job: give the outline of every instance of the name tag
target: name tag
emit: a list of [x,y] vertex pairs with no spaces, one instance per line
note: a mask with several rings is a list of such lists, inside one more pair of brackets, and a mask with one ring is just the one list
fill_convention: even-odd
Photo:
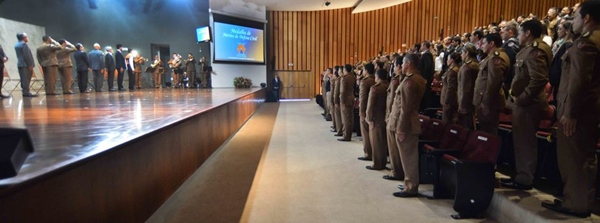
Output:
[[419,119],[420,122],[423,122],[423,119]]
[[488,138],[487,137],[479,136],[478,135],[478,140],[484,141],[488,141]]
[[435,126],[439,125],[439,122],[433,122],[433,125],[437,125]]
[[457,131],[452,129],[449,131],[453,134],[457,134]]

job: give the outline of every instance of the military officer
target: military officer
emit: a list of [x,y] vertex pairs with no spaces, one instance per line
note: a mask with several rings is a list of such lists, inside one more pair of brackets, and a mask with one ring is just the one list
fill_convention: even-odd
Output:
[[448,56],[447,64],[450,68],[442,75],[442,89],[440,97],[440,102],[443,107],[442,119],[445,123],[454,125],[458,106],[458,98],[457,94],[458,82],[457,76],[458,76],[459,67],[462,62],[461,58],[460,53],[454,52]]
[[337,67],[336,72],[336,80],[334,84],[334,92],[333,96],[335,116],[335,132],[336,132],[335,136],[343,136],[342,131],[343,126],[341,113],[340,100],[340,86],[342,79],[340,66],[335,66]]
[[475,89],[473,103],[477,111],[477,117],[479,124],[481,130],[490,134],[497,135],[497,131],[499,122],[499,114],[505,106],[505,98],[502,86],[504,79],[510,70],[510,62],[507,55],[502,48],[502,41],[499,34],[493,33],[485,36],[482,40],[482,52],[488,55],[480,64],[480,69],[475,84]]
[[[387,80],[387,71],[381,69],[376,72],[375,79],[376,85],[371,86],[367,104],[365,120],[368,124],[369,132],[368,140],[370,141],[372,149],[372,155],[373,165],[365,167],[368,169],[377,170],[385,169],[386,163],[387,141],[385,131],[386,97],[387,90],[389,83]],[[371,64],[367,64],[372,66],[374,71],[374,66]]]
[[474,112],[475,110],[473,104],[474,87],[476,78],[479,71],[479,64],[476,57],[478,53],[476,47],[473,45],[467,45],[462,48],[461,58],[464,62],[459,71],[458,78],[458,88],[457,92],[458,98],[458,105],[457,124],[465,127],[471,130],[475,129],[474,123]]
[[596,171],[596,143],[600,135],[598,126],[600,122],[598,116],[600,112],[600,63],[600,0],[592,0],[583,2],[574,14],[573,29],[574,33],[582,35],[574,41],[573,45],[563,57],[562,72],[558,103],[558,116],[559,120],[557,142],[558,164],[564,184],[564,199],[551,202],[543,202],[542,206],[558,212],[579,217],[589,217],[595,195]]
[[392,193],[397,197],[414,197],[418,195],[419,179],[419,169],[418,136],[421,132],[421,124],[419,120],[419,103],[423,97],[426,89],[427,80],[420,75],[418,67],[419,60],[419,56],[415,54],[408,54],[403,59],[402,72],[405,76],[396,90],[396,94],[392,111],[389,118],[388,126],[394,133],[405,174],[403,191]]
[[343,75],[340,82],[340,88],[339,92],[340,96],[340,103],[342,123],[343,125],[342,130],[342,134],[343,138],[337,140],[339,141],[351,141],[352,131],[353,133],[354,119],[353,109],[354,105],[354,90],[356,82],[356,77],[353,72],[353,68],[351,64],[346,64],[343,68]]
[[[372,147],[371,143],[369,139],[370,136],[369,131],[369,126],[365,119],[366,115],[367,104],[371,90],[371,86],[375,85],[375,68],[372,63],[368,63],[364,65],[364,69],[367,75],[365,75],[360,79],[359,90],[359,114],[360,122],[361,134],[363,138],[363,146],[364,156],[357,159],[362,160],[372,160]],[[370,169],[370,166],[367,166],[367,169]]]
[[57,42],[64,48],[57,52],[58,68],[61,75],[61,81],[64,94],[74,94],[71,90],[72,74],[72,69],[73,65],[71,59],[71,54],[77,51],[74,45],[67,41],[62,39]]
[[58,70],[58,60],[56,54],[56,52],[62,49],[61,45],[49,36],[43,36],[42,38],[43,44],[37,50],[37,58],[39,63],[42,67],[43,72],[44,76],[44,82],[46,95],[58,95],[55,90],[56,78]]
[[394,101],[396,96],[395,92],[400,82],[404,78],[404,74],[402,74],[402,66],[403,56],[398,56],[394,64],[394,74],[389,85],[387,89],[386,106],[386,114],[385,118],[386,126],[386,137],[390,162],[392,167],[391,174],[382,176],[384,179],[391,180],[404,180],[404,171],[402,167],[402,162],[399,154],[394,132],[389,127],[390,122],[389,118],[392,111]]
[[521,189],[528,190],[532,188],[534,173],[537,166],[537,142],[536,133],[541,120],[542,112],[546,110],[548,106],[546,93],[544,89],[548,81],[548,76],[552,58],[552,53],[550,47],[541,39],[542,25],[538,20],[530,20],[522,23],[519,29],[519,33],[518,37],[520,45],[525,47],[516,55],[515,70],[515,74],[509,92],[508,105],[512,110],[512,123],[513,137],[516,166],[516,176],[512,179],[506,179],[501,182],[502,186],[515,189]]

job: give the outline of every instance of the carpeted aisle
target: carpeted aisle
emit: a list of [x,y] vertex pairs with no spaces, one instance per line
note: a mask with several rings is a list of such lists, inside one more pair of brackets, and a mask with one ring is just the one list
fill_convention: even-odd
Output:
[[[451,200],[430,200],[426,198],[394,198],[391,193],[398,191],[397,186],[400,182],[381,179],[388,171],[372,171],[364,168],[372,163],[357,160],[357,157],[362,156],[362,145],[358,137],[354,137],[352,142],[338,142],[329,129],[331,122],[325,122],[320,114],[323,110],[312,102],[281,102],[269,145],[264,151],[250,191],[242,217],[241,222],[446,222],[461,222],[452,219],[449,215],[454,214]],[[465,222],[486,222],[490,220],[481,219],[462,221]],[[423,186],[420,190],[430,190],[431,186]]]

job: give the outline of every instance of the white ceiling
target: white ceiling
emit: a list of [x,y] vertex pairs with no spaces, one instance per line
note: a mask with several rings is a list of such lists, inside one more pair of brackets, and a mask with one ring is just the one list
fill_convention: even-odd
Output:
[[[355,13],[364,12],[388,7],[407,2],[412,0],[210,0],[211,7],[214,5],[221,5],[230,3],[237,4],[247,4],[253,6],[265,6],[266,10],[275,11],[313,11],[337,9],[343,8],[356,7],[352,12]],[[330,2],[329,7],[324,4],[328,1]]]

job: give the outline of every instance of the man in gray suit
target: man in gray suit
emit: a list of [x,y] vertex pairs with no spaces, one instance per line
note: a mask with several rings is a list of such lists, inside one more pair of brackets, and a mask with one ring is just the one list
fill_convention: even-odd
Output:
[[39,63],[42,67],[44,78],[45,89],[46,95],[58,95],[55,91],[56,78],[58,70],[58,61],[57,57],[56,52],[62,49],[62,47],[59,43],[55,41],[49,36],[43,36],[42,38],[43,44],[37,50],[37,58]]
[[59,72],[61,76],[62,89],[64,94],[73,94],[73,91],[71,90],[72,76],[72,72],[73,64],[71,60],[71,54],[77,51],[76,50],[75,46],[69,42],[63,39],[58,41],[63,48],[57,52],[57,56],[58,62]]
[[112,92],[112,91],[116,91],[113,86],[114,86],[114,73],[116,69],[115,60],[112,54],[113,52],[112,47],[108,46],[104,49],[106,50],[105,59],[105,63],[107,72],[107,76],[108,90]]
[[97,43],[96,43],[92,46],[94,46],[94,50],[93,50],[89,53],[88,54],[90,65],[93,75],[93,81],[96,93],[97,92],[101,92],[102,90],[104,79],[105,64],[104,57],[104,56],[101,50],[100,52],[101,46]]
[[32,77],[33,69],[35,66],[33,56],[30,49],[27,44],[28,42],[28,35],[25,33],[18,33],[17,36],[18,42],[15,46],[15,49],[17,57],[18,63],[17,63],[19,74],[21,81],[21,85],[23,97],[35,97],[38,95],[31,94],[29,86],[30,86],[30,82]]

